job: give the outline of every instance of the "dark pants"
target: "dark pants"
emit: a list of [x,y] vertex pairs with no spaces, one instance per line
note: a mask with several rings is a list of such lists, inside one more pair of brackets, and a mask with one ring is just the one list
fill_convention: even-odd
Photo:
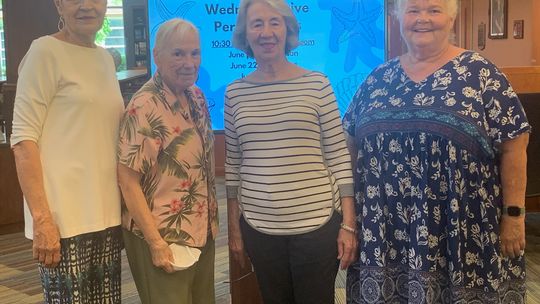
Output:
[[335,212],[331,219],[325,225],[314,231],[305,234],[285,236],[264,234],[255,230],[241,216],[240,223],[245,247],[253,265],[257,278],[263,299],[265,304],[327,304],[334,303],[334,286],[339,264],[337,257],[338,253],[337,246],[337,238],[342,217]]

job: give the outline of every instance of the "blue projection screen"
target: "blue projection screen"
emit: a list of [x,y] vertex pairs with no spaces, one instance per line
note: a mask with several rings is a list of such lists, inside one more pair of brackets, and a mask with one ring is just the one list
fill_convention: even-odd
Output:
[[[322,72],[328,75],[337,97],[341,114],[345,111],[358,87],[372,69],[384,61],[385,39],[385,25],[384,0],[296,0],[288,2],[300,24],[300,46],[288,54],[288,60],[305,68]],[[197,83],[208,98],[213,128],[218,131],[223,129],[224,92],[227,84],[252,72],[256,66],[254,59],[246,57],[244,53],[232,47],[231,40],[240,0],[229,1],[215,0],[181,1],[177,0],[148,0],[148,15],[150,38],[150,49],[153,49],[154,37],[161,23],[175,17],[184,18],[194,23],[200,29],[202,56],[202,62]],[[155,73],[155,66],[152,57],[151,71]]]

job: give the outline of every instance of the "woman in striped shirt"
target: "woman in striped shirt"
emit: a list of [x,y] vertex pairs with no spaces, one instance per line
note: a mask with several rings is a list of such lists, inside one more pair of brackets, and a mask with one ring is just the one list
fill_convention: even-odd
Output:
[[306,70],[288,61],[285,55],[298,45],[298,24],[288,5],[283,0],[242,0],[233,37],[233,45],[257,61],[255,72],[228,85],[225,101],[225,127],[227,154],[226,167],[229,231],[229,245],[233,256],[243,267],[246,262],[244,253],[245,249],[254,267],[265,303],[334,303],[334,283],[339,263],[343,270],[354,260],[357,244],[350,157],[347,150],[335,97],[327,77],[321,73]]

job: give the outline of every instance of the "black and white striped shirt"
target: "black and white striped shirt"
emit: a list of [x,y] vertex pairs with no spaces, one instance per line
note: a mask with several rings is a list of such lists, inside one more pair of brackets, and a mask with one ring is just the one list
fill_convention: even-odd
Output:
[[289,80],[267,83],[254,83],[240,79],[228,85],[225,99],[226,171],[227,198],[238,198],[246,221],[256,229],[264,233],[288,235],[308,232],[318,228],[328,220],[334,209],[340,209],[340,196],[353,196],[353,185],[350,158],[345,142],[336,100],[331,86],[326,76],[318,72],[310,72],[302,76]]

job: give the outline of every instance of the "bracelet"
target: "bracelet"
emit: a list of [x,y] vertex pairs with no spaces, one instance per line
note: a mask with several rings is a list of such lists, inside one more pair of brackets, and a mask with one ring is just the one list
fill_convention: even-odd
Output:
[[357,232],[357,230],[349,226],[344,223],[341,223],[340,226],[340,228],[351,233],[356,234]]

